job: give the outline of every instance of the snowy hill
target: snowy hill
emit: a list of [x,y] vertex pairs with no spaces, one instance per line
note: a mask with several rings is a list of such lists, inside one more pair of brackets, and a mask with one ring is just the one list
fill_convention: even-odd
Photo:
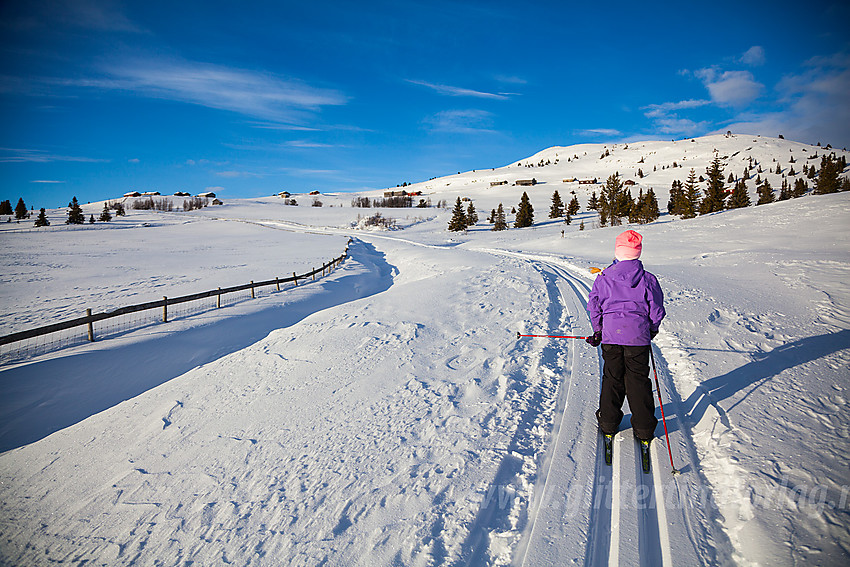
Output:
[[[602,462],[594,415],[599,393],[600,355],[582,340],[517,339],[516,332],[588,334],[586,303],[595,268],[609,264],[619,226],[592,230],[595,214],[583,208],[593,188],[562,180],[614,174],[656,190],[663,207],[670,184],[693,168],[701,175],[716,152],[738,176],[752,157],[777,189],[776,165],[796,168],[824,149],[771,138],[713,136],[685,141],[555,147],[500,168],[462,173],[406,187],[433,201],[472,198],[482,217],[501,202],[510,209],[527,190],[536,208],[536,226],[494,233],[484,220],[465,233],[448,233],[448,209],[382,209],[402,230],[362,230],[356,220],[376,210],[351,207],[351,194],[321,195],[322,207],[310,207],[313,196],[297,195],[298,207],[276,197],[236,200],[190,212],[134,211],[108,224],[62,226],[64,211],[49,211],[52,224],[45,231],[3,222],[3,333],[123,305],[299,272],[337,255],[353,236],[347,262],[327,277],[216,309],[212,304],[161,322],[129,326],[115,337],[15,359],[0,366],[0,564],[366,565],[845,565],[850,557],[850,412],[850,235],[847,230],[850,193],[807,197],[683,220],[665,215],[656,223],[631,227],[645,235],[643,261],[662,283],[668,315],[654,344],[674,463],[683,474],[672,477],[662,426],[656,431],[650,475],[642,474],[628,428],[617,437],[613,467]],[[553,189],[579,195],[583,209],[571,225],[544,218]],[[511,185],[532,177],[541,183],[531,188]],[[86,215],[99,213],[103,202],[83,206]]]

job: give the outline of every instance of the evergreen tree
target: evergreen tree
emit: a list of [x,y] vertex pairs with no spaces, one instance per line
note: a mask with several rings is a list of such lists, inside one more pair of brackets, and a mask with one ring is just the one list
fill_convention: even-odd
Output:
[[69,205],[68,218],[67,216],[66,224],[85,224],[85,218],[82,210],[78,203],[77,198],[73,197],[72,201]]
[[809,189],[807,182],[804,178],[799,178],[795,180],[794,187],[792,193],[792,198],[797,198],[801,197],[807,193]]
[[553,219],[558,218],[564,216],[564,206],[558,191],[556,189],[552,196],[552,203],[549,214],[549,218]]
[[728,207],[730,209],[749,207],[751,203],[748,190],[745,181],[742,179],[736,183],[729,198]]
[[683,185],[680,180],[674,180],[672,183],[667,206],[668,213],[672,215],[679,215],[683,214],[684,206],[684,194]]
[[700,200],[700,191],[697,184],[695,170],[691,169],[686,183],[683,189],[683,198],[680,213],[683,219],[688,219],[696,217]]
[[783,179],[780,192],[778,199],[780,201],[789,200],[791,197],[791,188],[789,183],[787,179]]
[[[821,161],[820,171],[815,182],[814,194],[828,194],[838,192],[839,188],[839,184],[840,162],[833,159],[832,155],[828,156],[824,155]],[[16,218],[17,216],[17,207],[16,209]]]
[[35,227],[44,227],[50,225],[49,221],[47,218],[45,208],[41,208],[38,216],[34,224]]
[[588,210],[598,210],[598,199],[595,191],[593,191],[589,201],[588,204]]
[[489,217],[488,220],[489,223],[492,224],[495,222],[496,213],[496,209],[492,209]]
[[95,219],[93,215],[94,214],[90,215],[89,223],[92,224],[96,223],[95,222]]
[[0,215],[10,215],[14,214],[13,209],[9,200],[5,200],[0,203]]
[[109,222],[112,220],[112,216],[109,210],[108,206],[105,202],[102,213],[100,215],[99,220],[103,222]]
[[494,224],[493,231],[502,231],[507,229],[508,227],[506,220],[504,209],[502,204],[500,203],[495,213],[495,220]]
[[605,226],[606,220],[610,221],[611,226],[618,226],[622,224],[620,214],[627,208],[625,204],[625,195],[623,191],[623,184],[620,180],[619,176],[616,172],[608,178],[600,196],[598,208],[602,225]]
[[514,224],[515,228],[529,227],[533,225],[533,208],[526,192],[523,192]]
[[719,157],[715,157],[710,166],[707,168],[706,173],[708,180],[708,185],[705,196],[700,206],[700,214],[706,214],[721,211],[725,208],[725,196],[723,170],[722,162]]
[[769,182],[770,181],[765,180],[763,184],[757,188],[759,198],[756,205],[768,204],[774,202],[775,200],[774,192]]
[[576,195],[574,195],[567,208],[567,212],[569,216],[575,216],[580,210],[580,205]]
[[114,207],[116,216],[125,216],[126,214],[125,209],[123,203],[119,202],[117,202]]
[[653,189],[649,188],[645,197],[645,201],[643,207],[643,217],[646,223],[650,223],[656,221],[660,216],[658,201]]
[[448,226],[448,230],[457,232],[466,230],[468,225],[466,215],[463,208],[462,202],[460,197],[457,197],[456,204],[453,210],[451,219]]
[[466,218],[467,226],[473,226],[478,223],[479,219],[478,215],[473,203],[471,201],[467,210]]
[[16,220],[26,219],[28,215],[28,211],[23,199],[19,197],[19,201],[18,201],[14,211]]

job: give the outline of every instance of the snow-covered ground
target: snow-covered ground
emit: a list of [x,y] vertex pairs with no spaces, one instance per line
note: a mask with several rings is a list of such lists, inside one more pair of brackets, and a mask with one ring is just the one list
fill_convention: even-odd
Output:
[[[189,213],[131,213],[122,223],[67,229],[56,210],[48,232],[0,226],[5,249],[2,328],[7,332],[78,315],[77,306],[103,309],[302,271],[340,254],[352,235],[349,257],[339,270],[306,285],[0,367],[0,447],[0,564],[20,564],[459,565],[845,565],[850,557],[850,419],[846,407],[850,384],[850,193],[810,197],[685,220],[670,218],[635,228],[645,236],[643,262],[662,282],[668,314],[654,347],[677,476],[672,476],[661,424],[653,448],[653,474],[642,474],[628,432],[618,436],[612,468],[602,463],[595,421],[600,369],[599,353],[582,341],[517,339],[516,332],[587,334],[586,298],[593,280],[590,268],[608,265],[620,227],[593,229],[594,216],[583,211],[570,226],[545,218],[552,187],[562,188],[580,150],[599,163],[635,151],[628,164],[683,178],[689,170],[660,164],[690,156],[699,175],[717,148],[732,160],[757,152],[761,163],[804,147],[784,140],[716,136],[691,142],[631,144],[600,160],[601,146],[546,149],[560,163],[538,168],[510,167],[483,173],[547,181],[530,189],[538,223],[532,228],[493,233],[484,221],[464,235],[446,232],[449,210],[425,209],[382,210],[404,229],[368,232],[351,226],[374,210],[350,208],[350,195],[322,195],[323,207],[285,206],[279,197],[235,201]],[[523,187],[493,187],[480,170],[429,182],[431,200],[472,197],[482,218],[499,203],[515,206]],[[609,171],[598,164],[575,174],[602,177]],[[663,205],[672,177],[654,186]]]

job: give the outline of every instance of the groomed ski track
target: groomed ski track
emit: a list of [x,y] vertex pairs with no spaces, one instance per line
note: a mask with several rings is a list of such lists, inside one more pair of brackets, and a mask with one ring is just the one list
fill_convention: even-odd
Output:
[[[594,411],[597,406],[602,363],[600,355],[582,341],[568,341],[570,350],[570,374],[564,377],[565,404],[558,407],[561,414],[553,431],[527,526],[513,560],[513,565],[530,566],[577,564],[589,566],[640,565],[644,566],[703,565],[714,564],[713,551],[701,543],[711,528],[691,516],[690,504],[684,495],[692,493],[693,481],[684,480],[685,489],[672,477],[663,438],[657,438],[651,448],[652,468],[650,475],[643,473],[637,446],[628,427],[629,406],[624,407],[626,417],[616,438],[612,467],[605,464],[601,438],[597,432]],[[491,253],[525,260],[544,276],[553,305],[549,311],[563,310],[567,326],[557,328],[558,332],[581,334],[589,328],[586,311],[590,282],[576,273],[576,269],[553,258],[500,250],[487,250]],[[682,447],[690,450],[679,458],[695,458],[692,442],[684,438],[685,427],[677,427]],[[585,541],[573,541],[577,532],[569,523],[586,521]],[[665,389],[669,391],[668,377],[664,375]],[[575,550],[585,552],[582,558]]]

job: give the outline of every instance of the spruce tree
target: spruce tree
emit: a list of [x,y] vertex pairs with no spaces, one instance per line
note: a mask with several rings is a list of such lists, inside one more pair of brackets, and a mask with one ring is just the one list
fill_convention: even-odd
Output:
[[771,203],[775,201],[774,193],[769,181],[765,180],[763,184],[757,189],[758,195],[759,193],[759,198],[756,205],[761,205]]
[[488,216],[488,221],[491,225],[492,224],[495,222],[496,213],[496,209],[492,209],[489,218]]
[[580,205],[576,195],[574,195],[567,208],[567,212],[569,216],[575,216],[580,210]]
[[660,212],[657,198],[652,188],[649,188],[645,197],[645,202],[643,206],[643,216],[646,223],[651,223],[657,220],[660,216]]
[[448,226],[448,230],[458,232],[466,230],[467,226],[467,220],[460,197],[457,197],[456,203],[452,213],[452,216]]
[[706,173],[708,180],[708,185],[705,196],[700,206],[700,214],[707,214],[724,210],[726,197],[724,187],[723,166],[719,157],[715,157],[710,166],[707,168]]
[[94,224],[96,222],[94,216],[92,215],[94,214],[90,215],[89,223],[92,224]]
[[66,224],[85,224],[85,219],[84,214],[81,208],[78,203],[77,198],[74,196],[71,203],[70,202],[69,207],[68,215],[66,220]]
[[728,207],[730,209],[749,207],[751,203],[746,183],[742,178],[735,185],[729,198]]
[[514,225],[515,228],[529,227],[533,225],[533,208],[528,197],[527,192],[523,192],[520,202]]
[[783,179],[779,195],[777,199],[779,201],[789,200],[791,197],[791,190],[790,185],[787,179]]
[[471,201],[467,210],[466,218],[467,226],[473,226],[478,223],[479,219],[478,215],[473,203]]
[[13,209],[9,200],[5,200],[0,203],[0,215],[10,215],[14,214]]
[[549,218],[554,219],[564,216],[564,206],[558,191],[556,189],[552,196],[552,203],[549,214]]
[[125,216],[126,214],[125,209],[123,203],[119,202],[115,205],[116,216]]
[[[814,194],[828,194],[838,192],[839,188],[839,183],[840,163],[830,156],[824,155],[821,161],[820,171],[815,182]],[[17,207],[16,209],[16,218],[17,216]]]
[[799,178],[795,180],[794,187],[792,193],[792,198],[798,198],[804,196],[808,192],[809,188],[807,183],[804,178]]
[[502,204],[500,203],[497,208],[495,214],[495,220],[494,224],[493,231],[502,231],[507,229],[508,227],[504,210]]
[[623,185],[617,173],[609,176],[603,189],[599,201],[599,207],[600,217],[604,227],[606,222],[602,219],[609,219],[612,226],[618,226],[622,224],[620,217],[622,212],[627,209],[625,202],[625,195],[623,191]]
[[20,198],[15,208],[15,219],[19,220],[27,218],[28,214],[28,211],[23,199],[24,198]]
[[672,215],[681,215],[684,209],[684,194],[683,185],[680,180],[674,180],[672,183],[667,206],[668,213]]
[[597,196],[595,191],[593,191],[588,203],[588,210],[598,210],[598,205],[599,205]]
[[697,184],[695,170],[691,169],[686,183],[683,189],[683,195],[682,206],[680,210],[683,219],[695,218],[698,210],[700,198],[700,191]]
[[109,210],[108,206],[105,202],[102,213],[100,215],[99,220],[103,222],[109,222],[112,220],[112,216]]
[[45,208],[41,208],[38,216],[34,224],[35,227],[44,227],[50,225],[49,221],[47,218]]

